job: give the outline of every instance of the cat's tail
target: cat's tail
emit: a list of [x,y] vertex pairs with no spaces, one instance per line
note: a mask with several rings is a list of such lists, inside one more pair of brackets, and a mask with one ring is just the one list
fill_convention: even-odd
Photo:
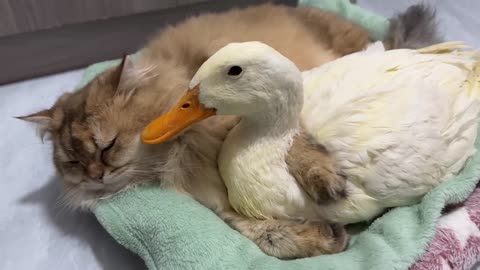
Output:
[[406,11],[397,14],[390,19],[390,27],[384,42],[387,49],[407,48],[416,49],[442,42],[442,39],[438,31],[438,28],[435,10],[430,6],[423,4],[418,4],[410,6]]

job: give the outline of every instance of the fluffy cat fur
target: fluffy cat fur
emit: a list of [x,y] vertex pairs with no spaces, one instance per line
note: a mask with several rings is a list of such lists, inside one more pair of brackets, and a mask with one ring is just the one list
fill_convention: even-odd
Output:
[[[218,14],[207,14],[191,18],[177,25],[168,27],[146,45],[139,56],[133,61],[129,57],[120,66],[104,71],[82,89],[62,95],[51,108],[22,118],[39,124],[42,129],[51,136],[54,149],[54,162],[64,189],[65,203],[72,207],[92,208],[98,200],[136,184],[155,180],[164,188],[189,195],[214,211],[228,223],[253,241],[267,254],[287,259],[339,252],[345,248],[347,237],[343,228],[320,221],[278,220],[259,220],[243,217],[232,210],[228,202],[226,190],[217,170],[217,153],[226,134],[237,121],[233,117],[216,117],[200,122],[171,141],[158,145],[145,145],[140,142],[140,133],[147,123],[167,110],[187,89],[190,79],[202,63],[218,49],[231,42],[257,40],[268,44],[295,62],[301,70],[310,69],[343,55],[363,49],[369,42],[368,33],[363,29],[331,14],[317,9],[301,7],[294,8],[268,4],[241,10],[233,10]],[[316,146],[307,143],[305,136],[300,136],[292,148],[289,165],[292,171],[300,180],[306,177],[319,181],[304,181],[304,186],[311,196],[321,202],[342,195],[342,177],[337,177],[327,153],[322,151],[315,154]],[[295,153],[312,152],[303,159],[295,159]]]

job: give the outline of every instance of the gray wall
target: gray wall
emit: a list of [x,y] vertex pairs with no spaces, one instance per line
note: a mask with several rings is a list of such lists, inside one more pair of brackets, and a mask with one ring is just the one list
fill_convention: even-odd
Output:
[[[63,71],[83,67],[96,62],[118,58],[127,53],[135,52],[157,31],[166,25],[180,20],[188,16],[208,11],[219,11],[228,9],[235,6],[240,7],[266,2],[266,0],[109,0],[0,0],[0,21],[0,43],[0,59],[6,64],[0,73],[0,84]],[[295,5],[298,0],[277,0],[268,2],[277,2]]]

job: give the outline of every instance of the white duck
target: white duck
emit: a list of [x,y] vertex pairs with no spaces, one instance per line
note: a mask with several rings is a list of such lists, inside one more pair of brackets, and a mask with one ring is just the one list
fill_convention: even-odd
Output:
[[[454,43],[440,45],[418,51],[408,50],[385,51],[378,44],[365,52],[353,54],[308,72],[302,75],[292,62],[267,45],[256,42],[230,44],[221,49],[202,65],[192,80],[189,91],[170,112],[154,121],[144,130],[143,139],[146,143],[160,143],[174,136],[193,123],[211,115],[239,115],[242,120],[229,134],[223,145],[219,158],[219,169],[227,187],[231,204],[240,213],[259,218],[290,218],[294,217],[325,218],[332,222],[349,223],[371,219],[389,207],[413,204],[432,188],[461,170],[467,158],[473,154],[480,109],[480,90],[478,60],[471,52],[457,52],[461,45]],[[340,169],[348,178],[346,199],[324,205],[318,205],[303,191],[288,171],[285,159],[293,137],[298,131],[300,116],[310,134],[334,154]]]
[[219,170],[228,190],[228,195],[232,206],[240,213],[259,218],[279,218],[306,217],[318,219],[320,215],[317,204],[305,193],[294,177],[289,174],[285,159],[294,136],[298,131],[301,110],[303,103],[303,90],[301,72],[292,62],[276,51],[263,43],[256,42],[232,43],[221,49],[208,59],[199,69],[190,84],[190,90],[171,111],[152,122],[144,131],[143,140],[147,143],[159,143],[167,140],[194,122],[214,114],[221,115],[241,115],[241,120],[229,133],[223,145],[218,158]]

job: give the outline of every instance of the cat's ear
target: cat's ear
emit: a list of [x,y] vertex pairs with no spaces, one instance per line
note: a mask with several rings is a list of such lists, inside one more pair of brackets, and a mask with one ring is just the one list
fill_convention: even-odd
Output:
[[124,94],[130,95],[131,93],[130,92],[134,91],[134,89],[131,76],[132,77],[134,66],[131,56],[127,55],[125,55],[122,60],[120,64],[117,68],[115,72],[115,79],[114,83],[116,87],[115,86],[115,91],[116,95]]
[[44,142],[45,135],[49,133],[52,129],[52,121],[53,123],[52,111],[51,109],[47,109],[45,110],[39,111],[39,112],[24,116],[16,117],[15,118],[26,121],[31,122],[36,124],[38,128],[37,132],[39,132],[40,137]]
[[46,110],[39,111],[39,112],[24,116],[16,117],[15,118],[26,121],[34,123],[40,126],[41,127],[45,127],[45,128],[50,126],[52,121],[52,114],[50,109],[44,109]]

